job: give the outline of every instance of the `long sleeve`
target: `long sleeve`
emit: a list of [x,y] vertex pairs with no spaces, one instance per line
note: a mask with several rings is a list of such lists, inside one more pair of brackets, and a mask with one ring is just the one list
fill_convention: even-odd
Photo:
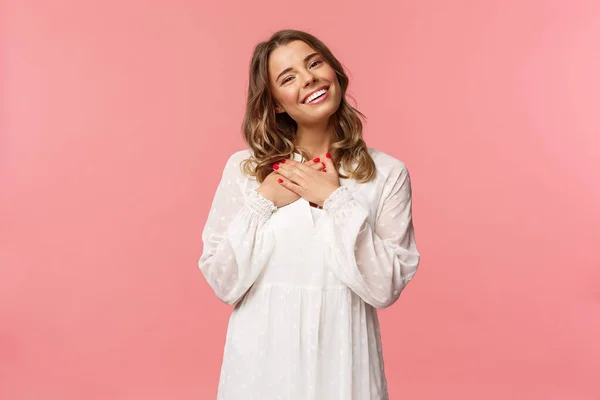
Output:
[[334,191],[324,204],[326,215],[324,240],[327,240],[326,263],[340,280],[367,303],[378,309],[389,307],[399,298],[401,292],[417,271],[420,257],[416,244],[412,218],[411,186],[409,172],[402,162],[388,180],[391,189],[382,195],[383,202],[373,227],[368,220],[368,211],[344,185]]
[[230,157],[224,169],[220,183],[213,198],[212,205],[202,234],[203,252],[198,262],[199,268],[217,296],[224,302],[233,306],[242,298],[258,277],[274,248],[274,239],[266,228],[271,215],[276,208],[273,203],[251,188],[247,187],[248,179],[242,174],[240,163],[244,158],[245,152],[237,152]]

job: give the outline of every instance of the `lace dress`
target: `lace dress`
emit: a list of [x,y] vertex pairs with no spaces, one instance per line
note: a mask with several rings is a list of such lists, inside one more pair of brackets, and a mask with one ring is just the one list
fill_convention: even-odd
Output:
[[404,163],[380,151],[370,148],[370,153],[376,165],[376,177],[367,184],[340,178],[341,187],[331,194],[321,210],[312,207],[302,198],[289,205],[279,208],[254,190],[261,185],[241,172],[240,163],[251,154],[246,150],[234,153],[226,163],[202,236],[204,248],[199,261],[199,267],[210,286],[222,301],[234,307],[229,320],[218,391],[218,400],[269,400],[273,399],[326,400],[383,400],[388,398],[377,311],[393,304],[416,272],[420,258],[416,245],[412,220],[410,176]]

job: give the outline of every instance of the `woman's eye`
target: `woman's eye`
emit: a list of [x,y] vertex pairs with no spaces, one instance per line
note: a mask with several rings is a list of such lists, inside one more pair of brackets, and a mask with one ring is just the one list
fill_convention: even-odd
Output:
[[[317,60],[313,62],[308,66],[311,68],[323,62],[322,60]],[[288,76],[282,80],[282,84],[284,84],[289,81],[289,80],[293,78],[292,76]]]

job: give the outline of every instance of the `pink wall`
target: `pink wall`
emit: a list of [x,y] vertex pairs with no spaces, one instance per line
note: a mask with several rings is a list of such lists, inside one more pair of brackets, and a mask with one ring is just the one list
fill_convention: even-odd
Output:
[[600,399],[600,334],[600,73],[600,6],[597,1],[426,1],[375,3],[324,2],[304,3],[266,2],[116,1],[106,2],[6,0],[3,14],[2,92],[3,109],[0,156],[0,400],[214,399],[230,307],[218,302],[197,268],[203,223],[227,155],[243,147],[239,131],[244,106],[248,64],[253,45],[279,28],[306,29],[325,40],[350,71],[352,94],[367,117],[366,142],[407,162],[413,178],[415,224],[422,261],[420,272],[396,305],[380,314],[391,399],[544,399]]

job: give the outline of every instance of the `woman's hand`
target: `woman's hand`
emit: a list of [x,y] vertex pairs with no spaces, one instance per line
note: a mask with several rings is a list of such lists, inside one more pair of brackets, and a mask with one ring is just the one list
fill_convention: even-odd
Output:
[[[320,171],[293,160],[288,160],[283,164],[275,165],[274,168],[283,178],[278,181],[282,186],[307,200],[320,206],[322,206],[332,192],[340,187],[339,176],[328,152],[323,164],[326,167]],[[319,164],[321,159],[316,158],[312,162]]]
[[280,165],[294,162],[304,166],[309,169],[318,172],[325,168],[325,164],[311,160],[301,163],[289,159],[285,159],[278,163],[274,164],[274,171],[267,176],[256,191],[269,200],[278,208],[283,207],[299,199],[300,195],[286,188],[279,183],[278,180],[283,180],[281,175],[277,171]]

